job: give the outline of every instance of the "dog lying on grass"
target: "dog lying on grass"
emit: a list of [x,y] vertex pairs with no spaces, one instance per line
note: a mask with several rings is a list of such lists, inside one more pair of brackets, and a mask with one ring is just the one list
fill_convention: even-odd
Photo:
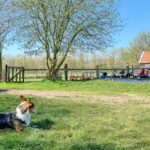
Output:
[[20,96],[21,102],[19,106],[17,107],[15,111],[5,114],[0,114],[0,129],[8,128],[12,128],[16,130],[17,131],[21,132],[22,131],[24,127],[29,126],[30,124],[31,113],[34,113],[36,110],[34,105],[30,100],[26,100],[23,96]]

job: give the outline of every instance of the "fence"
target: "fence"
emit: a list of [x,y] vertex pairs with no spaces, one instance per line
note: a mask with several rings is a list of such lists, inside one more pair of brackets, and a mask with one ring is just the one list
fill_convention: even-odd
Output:
[[[140,72],[142,68],[143,67],[134,68],[133,65],[131,69],[127,66],[126,68],[110,68],[108,69],[104,68],[100,68],[99,65],[92,69],[86,68],[88,69],[77,69],[69,68],[67,63],[64,67],[63,69],[59,69],[57,76],[57,78],[59,78],[65,80],[77,80],[98,79],[103,76],[102,75],[102,74],[107,73],[108,76],[118,75],[121,74],[122,71],[124,71],[124,74],[132,74],[133,76],[137,76]],[[7,71],[5,71],[5,81],[8,82],[14,81],[17,82],[24,82],[24,80],[42,79],[47,78],[48,74],[48,70],[46,69],[28,69],[21,67],[9,67],[7,65]],[[150,73],[148,70],[148,75],[150,75]],[[149,67],[144,69],[148,69],[149,71]],[[11,70],[10,68],[11,68],[13,69]],[[18,69],[18,73],[17,71]]]
[[6,65],[5,68],[5,82],[24,82],[24,67],[10,67]]
[[[130,67],[124,68],[108,68],[110,69],[103,68],[99,68],[98,64],[95,68],[91,69],[88,68],[84,69],[78,69],[68,68],[68,66],[69,65],[65,64],[64,68],[59,70],[57,76],[57,78],[60,78],[64,80],[76,80],[93,79],[97,79],[101,77],[101,75],[105,73],[106,72],[108,76],[117,75],[119,75],[121,71],[124,71],[124,74],[134,74],[132,75],[137,76],[140,72],[142,68],[128,68]],[[46,69],[25,69],[25,79],[43,78],[47,78],[48,70]],[[144,69],[148,69],[150,68],[146,68]]]

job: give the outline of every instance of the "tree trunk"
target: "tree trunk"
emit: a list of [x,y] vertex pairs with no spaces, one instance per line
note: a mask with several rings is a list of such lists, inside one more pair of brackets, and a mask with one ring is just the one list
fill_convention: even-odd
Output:
[[0,81],[2,81],[2,47],[0,43]]
[[57,79],[58,70],[55,69],[55,68],[52,68],[48,69],[48,78],[51,79]]
[[49,59],[48,53],[46,58],[48,71],[47,77],[50,79],[56,79],[57,77],[58,68],[57,70],[56,68],[56,60],[52,59]]

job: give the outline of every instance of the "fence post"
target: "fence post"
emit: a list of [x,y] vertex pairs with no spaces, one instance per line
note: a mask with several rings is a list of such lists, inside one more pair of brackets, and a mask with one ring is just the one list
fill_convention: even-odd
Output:
[[19,76],[19,84],[21,81],[21,70],[23,69],[19,68],[19,73],[20,71]]
[[65,64],[64,69],[65,76],[65,80],[68,80],[68,64]]
[[130,70],[129,72],[129,63],[127,63],[127,68],[126,66],[127,70],[127,74],[129,74]]
[[134,72],[134,68],[132,63],[132,76]]
[[[17,82],[18,75],[16,75],[16,81]],[[16,67],[16,74],[17,74],[18,69]]]
[[96,76],[98,80],[99,78],[99,65],[97,65],[96,68]]
[[5,68],[5,82],[7,82],[7,67],[8,67],[6,63]]
[[8,82],[10,82],[10,70],[11,72],[10,67],[7,68],[8,72],[7,70],[8,74]]
[[22,69],[22,77],[23,81],[21,82],[24,82],[24,66]]
[[12,82],[13,82],[14,70],[14,66],[12,69]]

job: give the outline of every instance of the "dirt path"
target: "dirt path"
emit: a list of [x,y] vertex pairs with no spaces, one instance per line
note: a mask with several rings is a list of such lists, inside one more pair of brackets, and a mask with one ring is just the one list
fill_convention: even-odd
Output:
[[54,91],[41,91],[27,90],[17,90],[11,89],[9,90],[3,90],[2,93],[0,89],[0,93],[5,94],[21,95],[29,95],[42,97],[47,98],[49,99],[54,98],[61,96],[62,97],[71,96],[74,94],[66,92]]
[[125,103],[133,100],[143,102],[150,103],[150,99],[148,98],[141,97],[134,95],[120,96],[113,96],[95,95],[90,94],[87,92],[81,92],[83,93],[76,91],[42,91],[24,90],[17,90],[12,89],[8,90],[0,90],[0,94],[7,94],[20,95],[35,96],[44,98],[53,99],[55,98],[60,99],[80,100],[84,100],[92,102],[97,102],[104,101],[111,104],[121,103]]

